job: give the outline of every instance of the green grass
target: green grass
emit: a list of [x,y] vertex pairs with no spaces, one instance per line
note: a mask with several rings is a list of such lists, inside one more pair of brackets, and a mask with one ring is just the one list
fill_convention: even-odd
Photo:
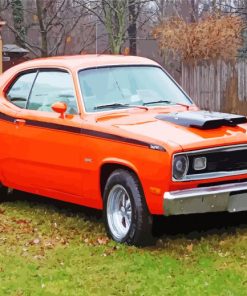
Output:
[[22,195],[18,193],[15,201],[0,203],[0,295],[140,295],[247,295],[247,213],[230,214],[203,215],[187,217],[176,217],[156,221],[156,232],[160,232],[156,246],[140,249],[114,243],[106,238],[102,221],[98,212],[87,210],[83,208],[40,198],[34,196]]

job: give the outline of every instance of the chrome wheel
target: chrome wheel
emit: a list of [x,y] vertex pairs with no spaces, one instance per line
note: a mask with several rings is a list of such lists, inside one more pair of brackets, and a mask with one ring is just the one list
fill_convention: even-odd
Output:
[[109,227],[114,237],[118,240],[124,239],[128,232],[130,228],[132,220],[132,207],[130,198],[128,193],[125,188],[121,185],[116,185],[110,190],[107,202],[107,218]]

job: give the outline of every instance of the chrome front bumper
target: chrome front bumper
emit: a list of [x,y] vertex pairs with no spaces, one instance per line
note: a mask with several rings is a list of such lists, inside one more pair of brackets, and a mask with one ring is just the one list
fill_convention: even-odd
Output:
[[166,216],[186,214],[200,213],[219,212],[225,211],[232,212],[247,211],[247,181],[242,183],[235,183],[215,186],[207,187],[203,187],[169,192],[165,192],[164,197],[164,215]]

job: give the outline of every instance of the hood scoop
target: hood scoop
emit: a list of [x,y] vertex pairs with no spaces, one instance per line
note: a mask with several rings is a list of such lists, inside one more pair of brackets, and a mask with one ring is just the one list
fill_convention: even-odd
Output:
[[238,124],[246,123],[247,119],[245,116],[232,114],[222,113],[218,112],[214,112],[199,110],[201,111],[194,111],[180,112],[165,114],[161,114],[156,116],[155,118],[161,120],[170,122],[179,125],[188,127],[192,127],[202,129],[212,129],[217,128],[223,126],[235,126]]

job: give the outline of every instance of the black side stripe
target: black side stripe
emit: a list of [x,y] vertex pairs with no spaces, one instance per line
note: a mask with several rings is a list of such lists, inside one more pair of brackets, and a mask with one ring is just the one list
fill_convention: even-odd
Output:
[[80,134],[81,132],[81,128],[77,127],[70,126],[57,124],[55,123],[44,122],[31,120],[26,120],[26,125],[39,127],[51,129],[64,131],[73,133]]
[[14,122],[15,120],[15,118],[11,116],[4,114],[5,113],[0,113],[0,119],[4,120],[5,121]]
[[[162,151],[166,150],[161,146],[154,144],[149,143],[139,140],[131,138],[128,138],[108,133],[82,128],[64,125],[54,123],[44,122],[32,120],[26,120],[26,125],[57,130],[69,132],[77,134],[81,134],[90,136],[112,140],[120,142],[128,143],[132,144],[146,147],[150,149]],[[0,119],[5,120],[3,121],[15,122],[15,118],[10,116],[3,113],[0,113]]]

